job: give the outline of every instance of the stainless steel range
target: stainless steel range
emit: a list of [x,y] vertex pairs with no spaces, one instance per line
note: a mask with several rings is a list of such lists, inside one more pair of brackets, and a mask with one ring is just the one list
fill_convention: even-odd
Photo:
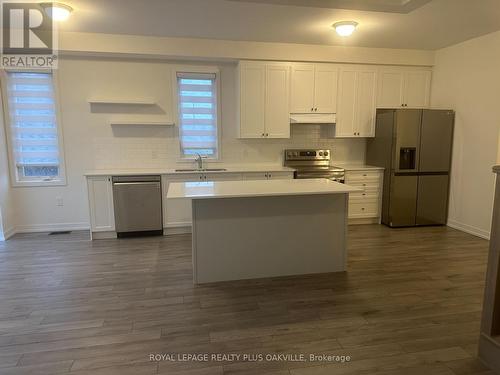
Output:
[[331,150],[319,149],[287,149],[285,152],[285,157],[284,166],[296,169],[293,178],[300,179],[325,178],[337,182],[344,183],[345,170],[341,168],[330,166],[331,154]]

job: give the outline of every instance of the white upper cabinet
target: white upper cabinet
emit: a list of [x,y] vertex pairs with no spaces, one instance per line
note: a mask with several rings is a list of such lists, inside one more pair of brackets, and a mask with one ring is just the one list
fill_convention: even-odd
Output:
[[374,70],[363,71],[358,72],[357,99],[356,118],[357,132],[359,137],[375,137],[376,106],[376,87],[377,75]]
[[291,93],[291,113],[335,113],[337,109],[337,95],[338,73],[338,66],[331,64],[292,64]]
[[290,138],[290,112],[289,108],[290,94],[290,69],[288,64],[277,64],[266,66],[266,95],[265,118],[265,138]]
[[314,76],[314,64],[293,64],[291,70],[291,106],[290,113],[311,113],[314,108],[314,91],[315,93],[314,85],[315,81]]
[[400,69],[393,69],[389,70],[381,69],[379,73],[378,88],[377,107],[382,108],[391,108],[403,106],[404,102],[405,72]]
[[340,69],[339,79],[337,120],[335,133],[337,137],[373,137],[375,132],[376,100],[376,95],[377,73],[375,68],[359,66],[345,66]]
[[266,80],[266,67],[264,63],[240,63],[240,138],[261,138],[265,132],[265,123],[264,119],[266,100],[265,102]]
[[432,74],[430,70],[417,70],[413,71],[409,71],[406,73],[405,96],[404,102],[406,107],[415,108],[424,108],[429,106],[430,99],[430,95],[431,77]]
[[377,106],[379,108],[397,108],[401,107],[414,108],[424,108],[429,106],[431,77],[432,73],[430,69],[415,69],[392,67],[394,68],[381,68],[379,72]]
[[240,121],[239,138],[290,138],[290,132],[290,63],[273,63],[246,61],[239,64],[239,85],[240,101],[239,105]]

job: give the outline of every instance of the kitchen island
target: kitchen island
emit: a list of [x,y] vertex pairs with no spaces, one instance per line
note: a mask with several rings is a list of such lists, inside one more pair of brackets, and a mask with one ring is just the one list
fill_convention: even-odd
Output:
[[193,222],[192,239],[193,276],[195,284],[243,279],[346,271],[346,245],[348,194],[361,189],[324,179],[306,179],[302,180],[237,181],[170,183],[166,199],[192,199]]

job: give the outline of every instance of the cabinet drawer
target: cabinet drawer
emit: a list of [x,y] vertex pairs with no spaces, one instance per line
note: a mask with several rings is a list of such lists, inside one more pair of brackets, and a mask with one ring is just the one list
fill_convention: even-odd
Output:
[[380,196],[378,191],[374,192],[354,192],[349,194],[349,199],[350,201],[363,199],[364,200],[379,200],[379,196]]
[[379,201],[371,199],[367,199],[359,201],[355,200],[349,200],[349,218],[360,217],[377,217],[378,215]]
[[346,171],[345,177],[347,182],[349,180],[357,181],[372,180],[376,180],[380,179],[380,171],[375,171],[371,170],[369,171]]
[[379,180],[373,181],[368,180],[366,181],[359,181],[351,180],[348,184],[352,186],[357,187],[363,189],[363,191],[368,192],[376,192],[380,191],[380,187],[381,185]]

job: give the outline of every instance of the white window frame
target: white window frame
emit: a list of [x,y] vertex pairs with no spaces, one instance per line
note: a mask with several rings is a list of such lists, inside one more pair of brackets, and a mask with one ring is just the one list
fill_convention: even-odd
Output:
[[179,153],[178,162],[193,162],[197,156],[183,156],[182,149],[180,135],[179,103],[177,73],[194,73],[192,74],[200,73],[215,74],[215,85],[217,106],[216,111],[217,120],[216,124],[217,128],[217,150],[216,157],[207,157],[206,160],[213,161],[220,161],[222,157],[221,154],[222,137],[221,102],[221,88],[220,69],[215,66],[190,66],[178,65],[173,67],[172,71],[173,93],[173,97],[175,112],[175,121],[178,132],[177,136],[178,140],[178,151]]
[[[2,100],[3,104],[3,116],[4,120],[6,141],[8,153],[11,187],[29,187],[66,186],[67,184],[63,130],[59,89],[59,78],[56,70],[18,70],[10,69],[8,70],[2,70],[0,74]],[[45,177],[35,177],[31,179],[19,179],[16,163],[13,150],[10,115],[8,102],[7,81],[7,73],[12,72],[22,72],[45,73],[51,73],[53,78],[54,97],[56,102],[55,107],[57,127],[59,154],[59,176],[54,179],[48,179]]]

